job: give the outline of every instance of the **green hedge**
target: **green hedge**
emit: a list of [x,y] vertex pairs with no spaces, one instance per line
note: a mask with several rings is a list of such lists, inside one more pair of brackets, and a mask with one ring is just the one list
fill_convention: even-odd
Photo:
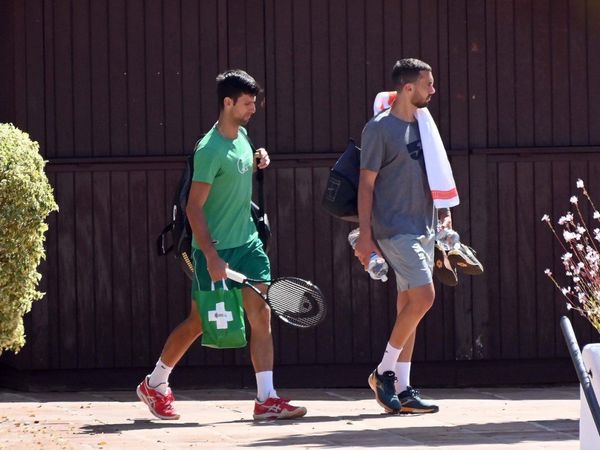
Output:
[[42,298],[44,294],[36,289],[41,277],[37,270],[41,258],[45,256],[43,244],[44,234],[48,227],[45,220],[50,212],[58,210],[51,187],[44,172],[45,162],[39,153],[39,144],[30,140],[28,135],[10,124],[0,124],[0,354],[6,350],[19,351],[25,343],[23,316],[30,311],[32,302]]

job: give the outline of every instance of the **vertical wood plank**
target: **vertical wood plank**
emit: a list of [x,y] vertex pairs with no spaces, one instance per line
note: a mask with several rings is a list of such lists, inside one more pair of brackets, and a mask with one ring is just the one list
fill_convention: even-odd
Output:
[[550,4],[548,0],[533,0],[532,26],[533,54],[533,64],[535,68],[535,81],[533,84],[533,92],[535,97],[534,108],[534,132],[535,144],[539,146],[552,144],[552,114],[548,114],[552,109],[552,81],[551,58],[550,17]]
[[497,31],[496,8],[496,0],[489,0],[485,2],[486,26],[486,83],[487,93],[486,91],[488,141],[487,146],[492,148],[498,145],[499,140],[498,121],[498,78],[497,65],[498,61],[497,48]]
[[179,153],[190,153],[201,132],[200,114],[202,107],[200,93],[200,74],[204,69],[200,64],[199,14],[200,8],[199,2],[192,0],[182,0],[181,7],[181,79],[183,95],[182,100],[182,112],[183,146]]
[[516,143],[516,125],[515,121],[516,109],[516,102],[515,97],[520,94],[514,90],[519,86],[516,83],[516,78],[521,77],[526,77],[526,71],[519,70],[518,77],[515,73],[515,23],[513,1],[498,1],[497,6],[497,62],[498,88],[500,92],[506,92],[505,95],[498,95],[498,128],[499,140],[498,144],[501,146],[514,146]]
[[537,69],[533,66],[532,33],[532,0],[514,3],[514,59],[515,107],[514,119],[516,130],[516,145],[523,147],[534,145],[534,109],[533,86],[537,77]]
[[489,228],[488,221],[489,198],[487,164],[487,157],[483,155],[472,155],[470,159],[470,203],[471,245],[476,252],[477,257],[484,267],[484,274],[472,278],[472,310],[473,332],[473,359],[487,359],[491,357],[491,322],[494,318],[491,313],[491,300],[488,294],[489,277],[494,275],[488,265],[488,257],[493,250],[488,248],[488,232]]
[[[348,64],[347,51],[348,41],[347,10],[344,0],[332,0],[329,4],[329,23],[336,25],[329,28],[330,84],[330,105],[329,109],[330,115],[330,133],[332,145],[346,142],[349,136],[348,119],[348,111],[352,103],[348,97],[349,84],[348,83]],[[358,139],[358,135],[354,138]]]
[[[26,97],[27,91],[27,71],[26,48],[26,35],[22,32],[14,32],[14,125],[21,129],[27,129],[28,124],[27,119],[27,101]],[[26,21],[25,2],[13,2],[13,12],[14,16],[13,30],[26,30]]]
[[493,320],[490,321],[489,333],[490,337],[489,342],[489,356],[495,358],[502,358],[501,335],[503,327],[500,314],[501,296],[500,292],[502,279],[500,275],[500,246],[502,241],[499,235],[500,211],[499,209],[501,204],[499,188],[500,186],[499,178],[498,163],[490,157],[487,162],[487,173],[488,211],[488,236],[486,274],[490,316]]
[[[26,102],[28,123],[27,124],[27,131],[30,135],[32,139],[39,142],[42,154],[45,155],[45,115],[43,97],[44,99],[44,71],[40,64],[44,59],[43,24],[43,0],[29,1],[25,3],[25,10],[26,28],[17,31],[26,34],[26,45],[24,58],[28,61],[27,65],[26,90]],[[35,60],[35,64],[28,63]],[[2,102],[7,101],[3,98]]]
[[163,45],[163,16],[162,4],[161,0],[146,0],[145,4],[145,40],[144,38],[146,57],[145,63],[146,83],[146,89],[145,93],[147,138],[147,154],[152,155],[165,154],[165,97],[164,82]]
[[61,118],[57,121],[56,134],[57,156],[64,157],[74,156],[74,122],[73,99],[73,65],[72,54],[73,50],[72,41],[72,16],[70,6],[67,2],[54,3],[54,14],[55,74],[55,97],[60,100],[56,102],[56,116]]
[[366,121],[372,117],[372,106],[373,98],[366,99],[366,70],[355,70],[354,68],[365,67],[365,31],[366,25],[364,21],[365,11],[366,5],[361,1],[354,1],[354,7],[348,9],[347,16],[348,30],[351,30],[347,37],[348,55],[348,61],[352,63],[348,71],[348,90],[347,94],[349,99],[348,124],[350,136],[356,136],[360,135]]
[[74,177],[75,197],[75,253],[76,277],[75,281],[76,289],[77,317],[76,321],[77,331],[78,368],[95,368],[95,355],[96,351],[95,336],[93,332],[96,314],[94,302],[94,278],[95,262],[92,237],[94,233],[93,224],[93,215],[92,188],[92,175],[88,172],[76,172]]
[[[594,81],[600,79],[600,59],[597,57],[596,52],[590,50],[600,48],[600,27],[596,26],[600,21],[600,4],[592,1],[588,1],[586,10],[587,40],[588,45],[587,60],[588,75],[587,80],[587,86],[589,99],[595,99],[600,98],[600,84]],[[600,140],[600,102],[588,100],[588,120],[589,144],[597,144]]]
[[487,146],[487,123],[486,80],[483,75],[486,71],[486,63],[487,51],[486,47],[485,8],[486,3],[475,0],[467,0],[467,14],[468,32],[467,39],[468,51],[467,55],[468,63],[468,105],[469,143],[471,148],[483,148]]
[[146,93],[147,89],[146,82],[146,67],[145,36],[144,0],[132,0],[127,2],[126,9],[127,18],[126,41],[127,69],[126,67],[127,99],[128,141],[128,155],[145,155],[147,151],[147,124]]
[[556,146],[565,145],[569,145],[571,132],[570,125],[570,121],[566,121],[565,118],[570,116],[569,83],[569,76],[566,76],[564,69],[569,63],[569,35],[568,26],[569,10],[567,0],[551,0],[551,57],[552,65],[551,69],[552,79],[552,134],[553,140],[552,144]]
[[246,34],[244,38],[245,43],[246,61],[245,66],[247,70],[256,80],[263,90],[263,92],[257,96],[257,111],[250,124],[249,129],[255,143],[259,147],[265,147],[267,137],[266,132],[265,95],[267,70],[266,63],[266,54],[264,4],[264,0],[250,0],[244,2],[246,17],[246,24],[245,28]]
[[275,102],[276,117],[274,125],[276,129],[276,147],[271,149],[271,153],[288,152],[294,152],[294,133],[295,109],[290,101],[290,94],[294,91],[293,54],[292,18],[293,10],[291,0],[277,0],[274,4],[274,13],[275,23],[274,27],[275,37],[274,45],[275,59],[277,65],[275,83],[275,97],[270,100]]
[[[296,237],[296,258],[294,275],[304,279],[315,280],[315,236],[319,231],[320,227],[314,218],[313,187],[314,183],[313,172],[312,168],[297,168],[295,172],[295,214],[297,226],[295,231]],[[316,329],[301,330],[298,334],[299,345],[298,362],[302,364],[315,364],[317,359]]]
[[[296,241],[297,223],[296,208],[297,200],[295,194],[295,169],[277,169],[278,204],[277,208],[278,222],[277,234],[278,246],[278,263],[273,272],[278,276],[296,273],[296,254],[300,243]],[[277,344],[278,364],[290,364],[297,363],[299,354],[298,337],[298,331],[288,326],[281,326],[279,330],[279,340]]]
[[217,35],[214,31],[214,27],[217,19],[217,4],[216,0],[200,2],[200,16],[199,20],[200,24],[200,89],[201,113],[201,130],[196,138],[199,138],[201,133],[205,132],[216,122],[219,110],[217,103],[216,86],[215,81],[217,74],[227,68],[219,66],[218,59],[218,46]]
[[73,60],[73,124],[74,154],[78,156],[92,156],[92,114],[91,107],[90,40],[89,28],[90,18],[90,6],[88,1],[77,1],[72,4],[73,26],[72,30],[73,40],[72,56]]
[[311,2],[311,23],[312,29],[310,74],[312,87],[311,93],[312,97],[312,147],[314,152],[322,152],[337,151],[339,144],[332,142],[330,132],[332,99],[330,93],[331,86],[330,75],[330,47],[324,44],[330,39],[328,35],[331,24],[328,12],[328,2]]
[[106,0],[95,0],[90,3],[90,33],[93,38],[90,43],[91,85],[92,119],[92,143],[94,156],[104,156],[110,154],[110,107],[109,103],[110,95],[109,61],[108,36],[108,6]]
[[293,2],[292,15],[292,46],[293,94],[294,101],[287,107],[294,107],[294,128],[293,132],[294,138],[294,152],[311,152],[313,139],[312,132],[313,128],[305,126],[312,123],[311,68],[312,63],[310,50],[311,46],[310,2]]
[[553,235],[546,223],[540,221],[545,213],[551,217],[553,226],[556,226],[557,212],[553,210],[553,194],[552,189],[553,179],[552,164],[548,162],[536,162],[534,166],[535,198],[535,217],[536,227],[535,231],[536,287],[535,293],[536,297],[537,339],[536,338],[537,356],[555,356],[555,339],[556,317],[555,311],[557,306],[553,284],[543,272],[547,268],[554,272],[555,262],[553,248],[555,244]]
[[116,367],[132,367],[132,339],[133,331],[131,326],[132,320],[131,289],[131,263],[129,207],[129,174],[124,171],[113,171],[110,177],[110,206],[112,211],[111,230],[112,268],[112,286],[113,302],[112,319],[114,323],[113,331],[115,363]]
[[[569,41],[568,46],[569,66],[575,69],[569,71],[570,113],[570,145],[585,145],[589,143],[588,136],[588,102],[596,102],[588,94],[588,74],[587,61],[588,50],[587,46],[588,32],[586,25],[586,2],[570,0],[568,4],[568,29]],[[597,47],[593,52],[597,52]]]
[[155,355],[151,355],[149,334],[151,334],[150,323],[149,294],[148,285],[149,287],[148,242],[152,240],[148,228],[148,214],[149,206],[146,202],[148,186],[145,171],[131,171],[129,177],[129,226],[131,239],[130,244],[130,270],[132,326],[132,362],[135,367],[143,366],[151,363]]
[[[334,346],[334,326],[335,307],[332,275],[333,271],[332,242],[332,218],[322,208],[314,207],[314,221],[315,225],[314,236],[314,269],[315,283],[322,291],[326,301],[328,310],[326,319],[316,330],[316,338],[318,343],[317,352],[317,363],[327,363],[334,360],[335,351]],[[318,168],[313,170],[314,187],[313,192],[313,205],[320,205],[322,193],[325,189],[329,172],[329,168]]]
[[73,280],[77,275],[75,232],[75,207],[74,178],[72,173],[66,172],[57,175],[55,196],[61,212],[58,217],[58,296],[59,300],[58,313],[60,354],[60,369],[72,369],[77,367],[78,332],[77,321],[77,299],[76,284]]
[[165,145],[167,154],[181,154],[183,149],[182,84],[182,64],[181,57],[182,53],[181,44],[181,2],[171,2],[167,7],[163,7],[164,41],[164,52],[163,56],[164,74],[165,128]]
[[535,358],[537,353],[536,338],[537,334],[536,313],[537,309],[535,291],[537,274],[535,268],[535,227],[534,223],[536,219],[532,214],[535,209],[534,171],[532,163],[524,162],[518,162],[516,170],[516,243],[518,249],[517,256],[518,309],[519,325],[519,355],[520,359]]
[[56,101],[55,96],[55,87],[54,28],[53,2],[49,0],[44,0],[43,29],[44,33],[43,37],[44,49],[43,55],[44,71],[44,92],[43,90],[45,121],[45,145],[44,154],[45,158],[50,158],[56,156],[57,152],[56,147],[56,112],[55,105]]
[[468,93],[467,78],[467,46],[466,7],[463,1],[457,2],[453,1],[449,13],[448,19],[449,23],[449,37],[448,41],[449,49],[450,113],[450,139],[449,141],[451,149],[466,149],[469,145],[468,126],[464,125],[468,123],[468,102],[467,97]]
[[519,327],[518,288],[517,270],[514,263],[517,259],[516,200],[516,183],[515,162],[499,162],[498,167],[498,181],[499,203],[503,208],[499,211],[498,232],[500,245],[499,249],[500,275],[500,315],[499,320],[501,324],[501,349],[503,358],[519,358]]
[[127,48],[126,44],[127,30],[127,12],[124,0],[109,1],[108,12],[108,44],[110,92],[110,128],[111,132],[110,149],[110,154],[124,156],[128,154],[128,119],[127,100],[128,96],[127,87]]

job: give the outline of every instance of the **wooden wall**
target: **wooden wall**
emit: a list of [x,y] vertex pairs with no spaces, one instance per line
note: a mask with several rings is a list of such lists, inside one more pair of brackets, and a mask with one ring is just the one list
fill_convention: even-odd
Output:
[[[214,76],[226,68],[241,67],[252,73],[265,89],[264,103],[249,127],[255,141],[273,154],[273,165],[267,175],[267,206],[276,234],[271,256],[275,274],[295,274],[315,280],[331,302],[328,320],[314,331],[296,331],[274,322],[277,363],[289,367],[326,367],[343,373],[349,365],[370,366],[379,360],[393,322],[395,285],[368,281],[345,242],[350,225],[330,219],[318,207],[329,167],[350,137],[359,138],[376,93],[389,87],[389,72],[396,58],[416,56],[433,65],[437,92],[430,106],[449,151],[462,202],[454,211],[455,223],[465,242],[472,243],[487,268],[484,277],[461,277],[457,289],[439,287],[436,303],[419,330],[415,359],[435,374],[441,365],[461,361],[489,361],[499,367],[535,360],[564,360],[566,353],[557,322],[565,306],[542,271],[555,265],[561,254],[539,219],[545,212],[557,216],[566,211],[578,177],[588,180],[591,193],[600,199],[600,86],[594,81],[600,78],[600,3],[574,0],[390,1],[193,0],[96,0],[81,1],[13,0],[2,3],[0,61],[6,62],[0,78],[0,120],[13,122],[39,141],[61,212],[51,216],[42,289],[48,292],[27,317],[28,344],[17,357],[3,356],[8,365],[24,370],[148,368],[154,363],[169,331],[185,317],[189,303],[189,285],[174,263],[156,255],[154,239],[168,219],[167,209],[184,156],[217,116]],[[184,367],[248,366],[248,351],[217,352],[196,346],[185,356]],[[598,337],[583,320],[574,320],[582,344]],[[540,374],[532,373],[524,380],[534,382]]]

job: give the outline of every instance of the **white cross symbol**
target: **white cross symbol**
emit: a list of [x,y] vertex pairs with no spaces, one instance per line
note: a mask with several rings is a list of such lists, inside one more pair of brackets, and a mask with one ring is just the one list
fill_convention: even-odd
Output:
[[216,310],[208,311],[208,317],[209,321],[215,321],[217,325],[217,329],[228,329],[228,321],[233,321],[233,316],[232,312],[225,310],[224,302],[216,303]]

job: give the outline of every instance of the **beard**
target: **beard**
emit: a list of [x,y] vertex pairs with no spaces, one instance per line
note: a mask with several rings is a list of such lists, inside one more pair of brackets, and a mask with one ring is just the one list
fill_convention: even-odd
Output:
[[430,96],[429,96],[424,99],[421,99],[413,100],[412,103],[415,107],[419,108],[423,108],[427,107],[432,97]]

